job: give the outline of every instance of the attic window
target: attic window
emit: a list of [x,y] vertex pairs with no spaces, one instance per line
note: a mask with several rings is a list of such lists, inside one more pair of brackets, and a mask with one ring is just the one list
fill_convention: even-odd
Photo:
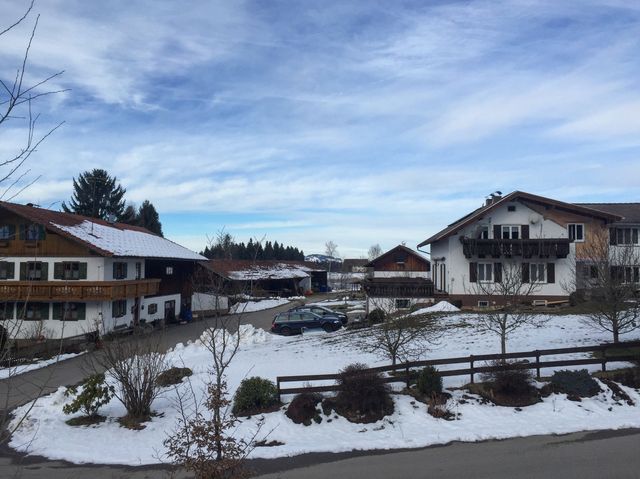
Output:
[[166,275],[172,275],[173,273],[173,267],[171,266],[167,266],[165,271]]
[[404,253],[398,253],[394,255],[394,261],[397,263],[405,263],[407,259],[407,255]]
[[511,212],[517,211],[516,210],[516,206],[514,205],[509,205],[508,207],[508,211]]

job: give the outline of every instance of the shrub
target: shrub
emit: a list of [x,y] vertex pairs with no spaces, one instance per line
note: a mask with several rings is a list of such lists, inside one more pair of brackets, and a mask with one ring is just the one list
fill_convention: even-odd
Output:
[[382,323],[385,319],[386,315],[384,311],[378,308],[371,311],[368,316],[368,319],[371,324],[375,324]]
[[338,412],[352,422],[360,422],[365,423],[377,421],[386,415],[394,412],[393,402],[390,396],[388,387],[379,373],[368,371],[366,365],[356,363],[348,366],[341,372],[337,381],[339,388],[339,392],[336,398],[336,408]]
[[191,368],[184,368],[172,367],[167,370],[161,373],[156,380],[156,384],[159,386],[164,387],[181,383],[184,378],[193,375]]
[[234,403],[232,411],[234,415],[244,415],[255,414],[267,410],[275,405],[279,404],[276,385],[272,381],[258,377],[251,377],[242,381],[234,397]]
[[323,400],[322,395],[311,393],[301,393],[292,400],[287,409],[285,414],[296,424],[303,424],[307,426],[311,425],[311,421],[320,415],[317,410],[317,405]]
[[442,393],[443,384],[442,383],[442,379],[435,367],[431,366],[427,366],[421,370],[417,378],[416,385],[417,389],[421,394],[429,396]]
[[516,397],[529,396],[536,392],[536,388],[531,384],[532,374],[529,370],[515,367],[515,363],[507,363],[497,362],[492,365],[500,368],[499,370],[488,373],[484,377],[485,381],[490,382],[493,392],[500,395]]
[[600,392],[600,388],[596,381],[591,377],[586,369],[578,371],[564,370],[555,372],[550,381],[551,388],[554,392],[565,393],[571,397],[590,397]]
[[65,397],[74,397],[72,402],[63,406],[63,411],[66,415],[82,411],[85,416],[92,417],[96,416],[99,409],[110,401],[113,396],[112,388],[105,383],[105,378],[104,374],[95,374],[86,378],[81,385],[83,389],[78,393],[77,387],[73,386],[68,387],[65,392]]

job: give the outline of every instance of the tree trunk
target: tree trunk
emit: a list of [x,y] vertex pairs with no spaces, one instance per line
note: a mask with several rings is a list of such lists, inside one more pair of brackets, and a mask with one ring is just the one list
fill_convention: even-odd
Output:
[[507,334],[503,333],[501,335],[501,352],[503,355],[506,354],[506,335]]
[[616,321],[615,323],[614,321],[612,330],[613,334],[613,341],[614,343],[618,343],[619,341],[619,327]]

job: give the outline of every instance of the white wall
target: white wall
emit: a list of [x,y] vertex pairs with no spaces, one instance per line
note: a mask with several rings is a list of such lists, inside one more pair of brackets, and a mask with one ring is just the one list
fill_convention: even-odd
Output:
[[[164,319],[164,312],[165,302],[170,301],[175,301],[175,314],[177,319],[181,310],[181,294],[170,294],[172,295],[167,295],[141,298],[140,307],[140,319],[149,322],[158,319]],[[151,314],[147,311],[150,304],[157,304],[157,309],[156,313]]]
[[376,278],[420,278],[431,279],[431,272],[423,271],[373,271],[373,277]]
[[[434,298],[394,298],[372,297],[367,297],[367,311],[370,312],[376,309],[380,309],[389,315],[401,311],[408,312],[411,307],[418,303],[425,304],[431,304],[434,302]],[[397,299],[409,301],[409,308],[404,308],[400,309],[396,308],[396,301]]]
[[104,281],[110,281],[114,280],[113,275],[113,262],[123,262],[127,263],[127,274],[126,278],[122,278],[120,279],[132,280],[136,279],[136,269],[135,267],[136,263],[141,263],[141,278],[145,278],[145,260],[138,258],[105,258],[104,269]]
[[192,311],[195,313],[205,311],[228,311],[229,307],[229,301],[227,296],[223,296],[203,293],[194,293],[192,296]]

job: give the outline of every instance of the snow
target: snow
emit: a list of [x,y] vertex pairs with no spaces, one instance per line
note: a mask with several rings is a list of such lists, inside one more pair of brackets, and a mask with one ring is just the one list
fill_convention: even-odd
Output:
[[232,306],[229,311],[230,314],[254,312],[274,308],[291,302],[295,298],[273,298],[257,301],[250,301],[237,303]]
[[0,380],[10,378],[31,371],[46,367],[53,364],[85,354],[86,351],[79,353],[68,353],[59,355],[49,359],[36,361],[36,362],[28,364],[19,365],[7,368],[0,368]]
[[68,226],[51,223],[55,227],[73,236],[102,250],[118,256],[164,258],[171,258],[195,260],[206,260],[206,258],[165,238],[151,234],[133,230],[121,229],[96,223],[86,220],[76,226]]
[[[424,405],[406,396],[394,394],[395,413],[374,424],[353,424],[340,417],[307,427],[295,424],[286,417],[283,410],[250,418],[241,418],[235,437],[252,437],[261,419],[264,423],[257,440],[271,430],[268,440],[282,441],[282,446],[257,448],[250,455],[255,458],[275,458],[313,452],[333,452],[357,450],[421,447],[453,441],[473,441],[543,434],[560,434],[584,430],[640,427],[640,393],[629,388],[622,388],[635,402],[635,406],[613,401],[610,390],[602,384],[603,393],[578,403],[567,400],[563,394],[553,394],[538,404],[521,409],[493,406],[473,399],[462,405],[456,401],[463,393],[454,389],[450,408],[461,415],[458,421],[447,421],[429,416]],[[177,414],[172,405],[176,392],[170,387],[154,402],[153,409],[159,413],[142,431],[133,431],[119,427],[117,418],[125,414],[124,408],[115,399],[99,411],[109,419],[99,425],[88,427],[71,427],[65,424],[67,417],[60,411],[67,400],[62,389],[37,401],[29,417],[12,437],[10,445],[20,451],[78,463],[94,462],[135,465],[158,463],[162,459],[163,441],[176,424]],[[292,337],[280,337],[245,324],[241,331],[241,346],[228,371],[228,388],[232,396],[243,377],[258,376],[276,381],[276,376],[333,373],[354,362],[361,362],[373,366],[389,364],[385,358],[360,351],[353,343],[353,334],[370,337],[367,330],[312,334]],[[508,337],[508,351],[520,351],[596,344],[610,340],[609,335],[586,327],[579,316],[551,316],[543,326],[527,326]],[[454,314],[440,318],[444,333],[426,356],[431,359],[497,352],[500,338],[477,330],[474,315]],[[168,353],[168,359],[173,365],[193,368],[192,385],[197,394],[201,394],[210,375],[207,371],[209,354],[200,340],[185,345],[180,344]],[[446,387],[461,385],[469,379],[465,377],[444,378]],[[639,339],[639,331],[622,339]],[[100,445],[108,445],[108,454],[102,454]]]
[[316,271],[315,269],[284,263],[277,263],[279,264],[266,266],[262,265],[253,265],[245,270],[229,271],[229,278],[233,280],[255,280],[284,279],[292,278],[299,279],[306,278],[310,276],[309,272]]
[[441,301],[430,307],[419,309],[409,315],[418,315],[435,312],[458,312],[461,310],[447,301]]

